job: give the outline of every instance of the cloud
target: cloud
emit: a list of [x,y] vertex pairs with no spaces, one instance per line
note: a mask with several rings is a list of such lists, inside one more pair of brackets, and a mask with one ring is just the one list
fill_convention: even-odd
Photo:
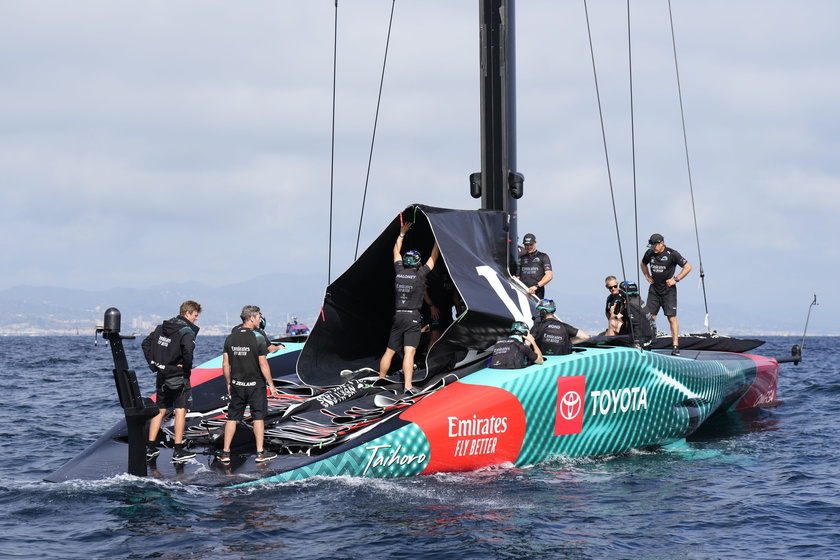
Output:
[[[8,5],[0,22],[0,104],[0,236],[4,241],[1,288],[27,283],[78,287],[150,286],[163,279],[191,279],[215,286],[298,266],[326,268],[328,237],[333,237],[332,276],[353,261],[357,234],[362,250],[401,208],[413,202],[462,208],[478,206],[468,195],[468,174],[480,169],[478,88],[479,84],[477,6],[441,0],[396,4],[372,159],[368,170],[391,3],[340,3],[334,157],[331,152],[334,2],[149,2],[134,6],[93,0],[71,4],[31,2]],[[830,227],[838,208],[838,39],[832,26],[840,7],[821,0],[674,3],[673,14],[695,203],[691,203],[667,6],[632,5],[634,121],[631,121],[625,2],[588,3],[613,188],[607,170],[583,5],[545,0],[517,3],[517,91],[518,169],[527,178],[519,218],[559,264],[555,291],[591,294],[594,311],[601,307],[600,281],[621,267],[611,198],[615,195],[625,270],[633,276],[646,235],[658,230],[697,263],[694,211],[715,298],[739,300],[769,291],[762,279],[777,278],[774,294],[789,298],[817,288],[812,265],[799,264],[803,254],[820,255],[832,274],[836,265],[836,236]],[[359,213],[366,184],[368,189],[364,220],[359,235]],[[328,229],[331,187],[334,224]]]

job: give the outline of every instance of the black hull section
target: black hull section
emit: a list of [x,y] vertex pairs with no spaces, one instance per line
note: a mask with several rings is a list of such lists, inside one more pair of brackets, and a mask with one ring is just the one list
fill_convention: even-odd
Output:
[[[678,340],[681,351],[688,350],[698,350],[739,353],[746,353],[764,344],[764,340],[735,338],[710,334],[695,334],[687,336],[680,336]],[[609,346],[621,346],[632,347],[632,339],[628,334],[610,337],[601,336],[593,337],[581,345],[586,347]],[[650,348],[654,350],[671,350],[673,343],[670,336],[657,337],[652,342]]]

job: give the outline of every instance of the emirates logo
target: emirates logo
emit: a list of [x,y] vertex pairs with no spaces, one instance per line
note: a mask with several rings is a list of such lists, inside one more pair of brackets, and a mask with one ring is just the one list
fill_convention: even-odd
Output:
[[576,418],[580,415],[582,408],[582,399],[579,393],[575,391],[567,391],[562,397],[558,408],[561,416],[566,420],[572,420]]

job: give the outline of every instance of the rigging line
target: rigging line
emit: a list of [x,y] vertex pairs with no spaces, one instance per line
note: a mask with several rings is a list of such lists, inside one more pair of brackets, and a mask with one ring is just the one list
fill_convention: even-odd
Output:
[[[635,262],[640,264],[639,251],[639,231],[638,208],[637,183],[636,158],[635,129],[634,93],[633,82],[632,45],[630,0],[627,0],[626,4],[627,8],[627,29],[628,51],[628,71],[630,106],[631,132],[632,183],[633,187],[634,224],[635,236],[635,251],[636,257]],[[636,280],[637,289],[640,289],[640,273],[641,269],[639,264],[635,266],[637,282]],[[630,332],[633,339],[637,336],[641,337],[642,333],[635,335],[633,321],[630,321]],[[640,320],[646,320],[643,315]],[[627,306],[629,307],[629,297]]]
[[[627,0],[626,4],[627,10],[627,30],[628,52],[628,71],[630,106],[631,134],[631,151],[634,217],[635,243],[635,263],[640,263],[639,250],[639,229],[637,183],[635,131],[635,119],[633,77],[632,52],[631,17],[630,0]],[[641,296],[641,271],[640,264],[636,264],[635,269],[637,279],[636,284]],[[637,336],[633,331],[633,321],[630,321],[630,327],[631,337],[635,338]],[[647,320],[642,315],[641,320]],[[653,333],[654,339],[657,333]],[[642,336],[640,332],[638,336]]]
[[[635,262],[640,263],[639,250],[639,228],[638,205],[637,180],[636,161],[635,128],[634,94],[633,81],[632,48],[631,29],[630,0],[627,0],[626,4],[627,8],[627,28],[628,50],[628,70],[630,102],[631,138],[632,177],[633,191],[634,222],[635,236],[635,250],[636,258]],[[636,267],[637,286],[640,286],[640,272],[641,270],[640,265]]]
[[622,278],[627,279],[623,254],[614,187],[612,178],[604,120],[600,91],[596,67],[593,43],[587,1],[583,0],[587,29],[589,40],[589,45],[599,114],[604,152],[606,163],[610,193],[614,217]]
[[392,0],[392,4],[388,30],[381,74],[379,92],[377,102],[373,129],[370,148],[368,165],[367,169],[359,223],[356,244],[354,260],[358,258],[359,245],[369,181],[371,167],[380,107],[384,83],[385,71],[392,27],[393,23],[393,18],[396,0]]
[[695,235],[698,254],[698,262],[700,270],[700,279],[703,295],[705,310],[705,324],[707,332],[711,332],[710,327],[708,302],[706,293],[705,276],[700,247],[700,243],[695,201],[691,171],[685,119],[680,77],[678,63],[674,26],[671,4],[671,0],[668,0],[669,17],[671,29],[672,42],[677,86],[679,101],[687,171],[694,223]]
[[334,188],[335,152],[335,143],[336,101],[337,79],[337,44],[338,12],[339,0],[335,0],[334,31],[333,73],[331,140],[330,173],[330,191],[329,214],[328,243],[328,267],[327,274],[328,276],[326,285],[330,285],[331,281],[331,263],[333,220]]

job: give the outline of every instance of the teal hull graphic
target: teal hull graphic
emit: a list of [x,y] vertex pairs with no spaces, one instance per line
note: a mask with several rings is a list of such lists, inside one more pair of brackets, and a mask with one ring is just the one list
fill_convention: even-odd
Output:
[[519,370],[480,370],[426,397],[401,414],[402,426],[349,450],[268,478],[267,481],[285,481],[317,476],[395,477],[474,469],[507,463],[519,466],[532,465],[556,456],[572,457],[613,455],[638,448],[668,445],[687,437],[712,414],[735,409],[750,389],[765,381],[755,405],[775,400],[777,366],[774,360],[744,355],[700,351],[690,358],[676,358],[661,354],[625,348],[586,349],[568,356],[550,357],[544,364]]

